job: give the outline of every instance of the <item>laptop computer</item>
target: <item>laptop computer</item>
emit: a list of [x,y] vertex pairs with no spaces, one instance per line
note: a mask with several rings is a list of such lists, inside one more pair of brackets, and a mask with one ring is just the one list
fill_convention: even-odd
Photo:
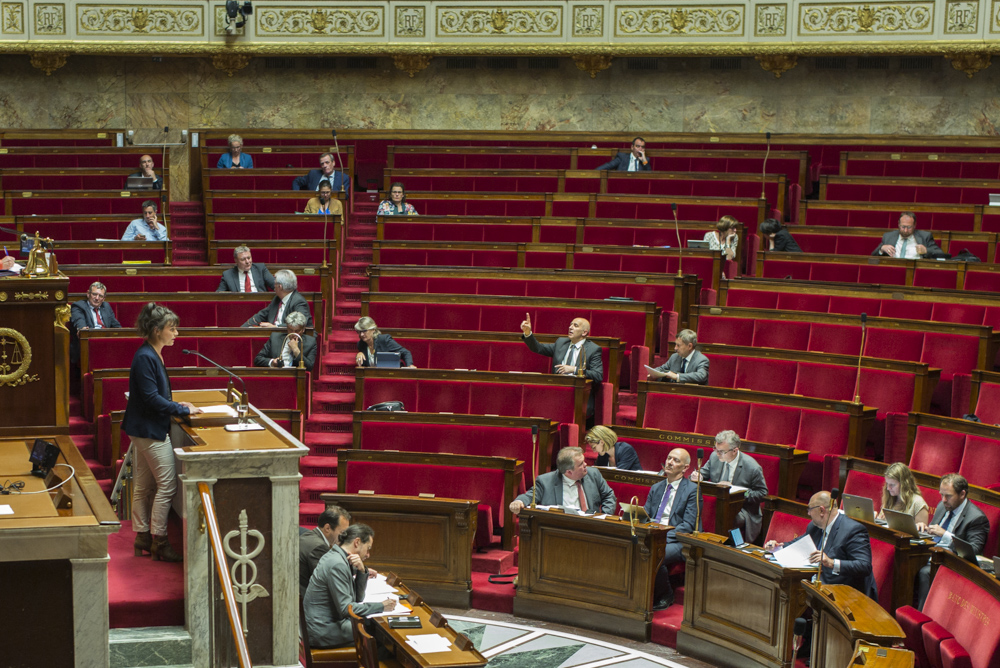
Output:
[[1000,193],[989,193],[989,206],[1000,206]]
[[687,247],[690,249],[709,249],[709,242],[704,240],[690,239],[687,242]]
[[128,176],[126,182],[126,189],[133,190],[152,190],[154,186],[155,180],[153,177],[137,176]]
[[961,558],[974,564],[978,565],[977,555],[972,545],[968,542],[958,537],[953,535],[952,540],[951,547],[955,554]]
[[870,523],[874,523],[875,517],[873,501],[871,498],[848,494],[842,494],[844,514],[853,519]]
[[896,511],[884,508],[883,512],[888,524],[889,528],[895,531],[908,534],[914,537],[925,538],[933,538],[933,535],[926,533],[922,533],[918,531],[913,516],[908,513],[900,511]]
[[378,368],[400,368],[401,364],[401,354],[397,352],[375,352],[375,366]]

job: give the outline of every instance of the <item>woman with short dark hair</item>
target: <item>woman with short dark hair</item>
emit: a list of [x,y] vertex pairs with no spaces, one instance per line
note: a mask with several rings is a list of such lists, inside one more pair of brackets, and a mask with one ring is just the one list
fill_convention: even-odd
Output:
[[766,246],[761,250],[780,252],[803,252],[787,229],[782,226],[780,222],[775,219],[771,218],[762,222],[759,228],[762,244],[766,239]]

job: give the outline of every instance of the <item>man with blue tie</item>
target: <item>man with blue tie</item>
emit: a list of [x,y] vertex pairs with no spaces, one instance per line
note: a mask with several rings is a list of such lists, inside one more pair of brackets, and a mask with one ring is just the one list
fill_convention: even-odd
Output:
[[655,484],[650,490],[644,508],[651,521],[672,527],[667,535],[664,558],[657,573],[654,589],[654,603],[653,610],[662,610],[672,606],[675,594],[669,581],[669,570],[672,565],[683,561],[682,546],[677,539],[676,533],[690,533],[695,530],[698,515],[697,492],[697,485],[683,476],[691,463],[689,452],[681,448],[675,448],[669,453],[663,468],[666,479]]
[[651,166],[645,152],[645,140],[639,136],[633,139],[630,152],[619,152],[612,160],[597,167],[597,170],[627,171],[631,172],[646,171],[651,171]]
[[[968,481],[957,473],[951,473],[942,477],[939,488],[941,503],[937,508],[930,525],[917,524],[918,530],[933,535],[937,546],[952,551],[952,542],[956,537],[970,544],[976,554],[982,554],[990,531],[989,521],[985,514],[968,499]],[[931,584],[931,569],[929,562],[918,571],[915,588],[918,610],[922,610]]]

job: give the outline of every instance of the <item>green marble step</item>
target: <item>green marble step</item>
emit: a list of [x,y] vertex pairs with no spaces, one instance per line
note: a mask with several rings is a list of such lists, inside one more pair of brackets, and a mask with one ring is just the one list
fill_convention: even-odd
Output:
[[190,634],[182,627],[145,627],[147,628],[109,629],[110,668],[183,668],[192,667],[191,642]]

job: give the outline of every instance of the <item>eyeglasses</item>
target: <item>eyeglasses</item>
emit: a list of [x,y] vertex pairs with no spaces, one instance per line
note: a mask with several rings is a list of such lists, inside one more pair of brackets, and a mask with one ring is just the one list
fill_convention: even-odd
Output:
[[737,448],[725,449],[714,448],[714,452],[720,455],[728,453],[733,451]]
[[357,332],[359,337],[363,337],[366,333],[374,331],[374,327],[370,329],[362,330]]
[[808,506],[807,508],[807,512],[810,512],[815,509],[825,508],[826,507],[822,505],[818,505],[816,506]]

